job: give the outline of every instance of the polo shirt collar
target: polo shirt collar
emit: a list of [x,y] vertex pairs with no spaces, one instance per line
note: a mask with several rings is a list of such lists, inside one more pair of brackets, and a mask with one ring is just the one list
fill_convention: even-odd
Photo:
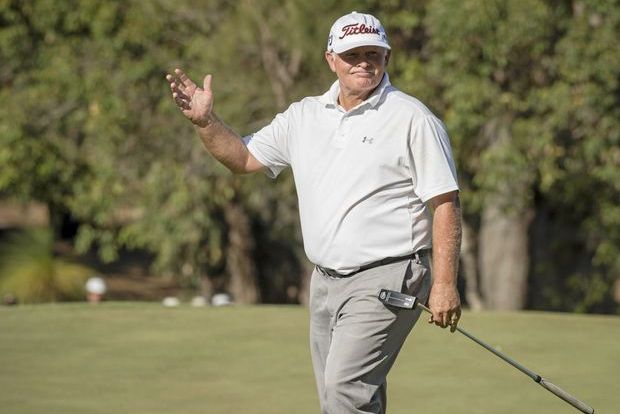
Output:
[[[391,86],[388,73],[385,72],[382,80],[380,83],[370,96],[361,104],[358,106],[369,105],[372,109],[380,102],[388,87]],[[338,98],[340,90],[339,80],[336,80],[331,86],[328,91],[319,97],[319,101],[321,102],[326,106],[338,107]]]

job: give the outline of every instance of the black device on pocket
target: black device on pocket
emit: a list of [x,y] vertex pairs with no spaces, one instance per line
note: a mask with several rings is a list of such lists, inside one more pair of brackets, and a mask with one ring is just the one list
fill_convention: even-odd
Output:
[[383,304],[389,305],[400,308],[408,309],[412,309],[416,306],[417,302],[417,298],[413,296],[402,293],[395,291],[384,289],[382,289],[379,294],[379,299]]

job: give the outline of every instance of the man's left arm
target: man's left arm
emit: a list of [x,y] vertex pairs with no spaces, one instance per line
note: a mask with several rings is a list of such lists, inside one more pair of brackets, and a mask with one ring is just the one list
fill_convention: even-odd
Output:
[[439,195],[431,199],[430,203],[433,209],[433,222],[432,235],[433,257],[432,267],[433,283],[428,302],[429,308],[433,312],[429,322],[445,328],[449,325],[454,333],[461,314],[461,308],[460,299],[457,288],[457,276],[461,239],[461,212],[458,191],[454,191]]

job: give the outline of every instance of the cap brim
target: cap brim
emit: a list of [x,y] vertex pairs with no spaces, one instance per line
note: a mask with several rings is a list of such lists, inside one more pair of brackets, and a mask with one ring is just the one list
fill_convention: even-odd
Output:
[[385,42],[378,40],[360,40],[360,41],[343,44],[332,47],[331,50],[336,53],[339,54],[344,52],[358,47],[367,46],[376,46],[384,48],[390,50],[390,46]]

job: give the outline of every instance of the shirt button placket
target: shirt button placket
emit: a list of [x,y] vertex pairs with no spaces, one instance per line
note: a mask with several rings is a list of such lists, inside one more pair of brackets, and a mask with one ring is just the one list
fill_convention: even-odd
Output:
[[344,147],[344,146],[346,142],[347,130],[346,126],[348,118],[346,114],[344,115],[343,115],[340,121],[336,135],[335,143],[337,147]]

